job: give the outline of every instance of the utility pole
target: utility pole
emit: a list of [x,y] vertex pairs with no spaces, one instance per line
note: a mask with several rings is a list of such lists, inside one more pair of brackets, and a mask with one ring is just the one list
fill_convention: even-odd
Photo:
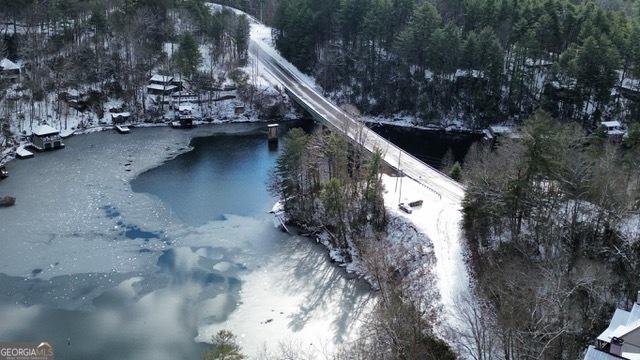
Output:
[[[401,162],[402,150],[400,150],[398,161],[398,165],[397,170],[398,168],[399,175],[396,179],[395,186],[395,191],[398,192],[398,180],[400,180],[400,192],[401,194],[402,178],[403,174],[402,173],[401,166]],[[399,204],[401,199],[399,194]]]

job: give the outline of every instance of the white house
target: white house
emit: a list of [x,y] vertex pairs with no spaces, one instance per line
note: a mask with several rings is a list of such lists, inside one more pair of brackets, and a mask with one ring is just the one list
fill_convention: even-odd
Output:
[[615,311],[609,325],[597,338],[597,344],[588,348],[584,360],[600,360],[617,359],[640,360],[640,292],[639,290],[637,300],[630,311],[619,309]]

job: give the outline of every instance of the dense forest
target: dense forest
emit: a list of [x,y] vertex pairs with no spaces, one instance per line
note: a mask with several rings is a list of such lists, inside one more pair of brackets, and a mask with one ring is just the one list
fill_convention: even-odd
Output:
[[492,358],[477,354],[501,354],[497,358],[578,358],[586,346],[607,326],[613,309],[631,305],[640,286],[637,275],[640,270],[640,216],[638,211],[640,196],[640,132],[633,130],[624,146],[615,146],[599,134],[587,136],[577,124],[562,124],[539,111],[524,123],[522,141],[504,140],[495,150],[480,146],[470,152],[462,175],[468,189],[464,205],[464,225],[472,255],[478,290],[486,300],[486,311],[493,316],[482,320],[491,325],[489,334],[478,340],[481,344],[472,351],[476,358]]
[[600,120],[616,119],[634,123],[640,116],[640,83],[636,80],[640,75],[640,23],[638,3],[633,1],[497,0],[418,1],[414,0],[274,0],[257,2],[238,0],[225,1],[256,14],[274,26],[277,47],[290,61],[314,76],[325,91],[339,101],[353,103],[368,115],[390,115],[401,113],[417,116],[423,123],[461,121],[470,127],[510,121],[520,122],[539,108],[564,121],[575,120],[592,129]]

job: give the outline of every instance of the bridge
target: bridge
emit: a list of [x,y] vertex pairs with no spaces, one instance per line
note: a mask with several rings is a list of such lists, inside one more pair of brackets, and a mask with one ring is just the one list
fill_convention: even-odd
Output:
[[369,151],[381,150],[386,164],[401,174],[409,177],[438,194],[441,198],[460,203],[464,196],[464,187],[446,175],[403,150],[364,125],[355,117],[344,111],[322,95],[307,78],[294,68],[268,44],[253,32],[248,49],[262,67],[262,71],[267,71],[282,84],[290,98],[307,111],[317,120],[330,127],[345,134],[351,141],[362,146]]
[[[412,196],[418,196],[425,199],[425,204],[410,214],[402,214],[393,202],[396,198],[397,190],[389,189],[384,199],[394,199],[388,206],[395,213],[408,218],[419,232],[424,233],[431,241],[437,261],[434,269],[444,310],[443,326],[466,332],[465,320],[460,318],[461,303],[470,298],[470,278],[465,261],[462,243],[461,222],[462,218],[461,205],[466,191],[463,186],[436,169],[426,164],[368,128],[355,117],[349,114],[324,97],[312,79],[302,73],[279,54],[272,45],[271,30],[256,19],[248,15],[251,22],[251,32],[249,51],[256,72],[285,89],[290,98],[307,111],[318,121],[344,134],[354,143],[362,146],[369,151],[380,150],[387,165],[408,179],[405,186],[411,188]],[[244,13],[233,8],[238,13]]]

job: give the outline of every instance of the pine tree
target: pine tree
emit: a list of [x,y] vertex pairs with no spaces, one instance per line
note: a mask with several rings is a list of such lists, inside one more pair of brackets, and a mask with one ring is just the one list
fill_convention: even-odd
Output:
[[213,338],[213,349],[205,352],[202,357],[203,360],[241,360],[246,359],[246,356],[242,354],[240,345],[238,345],[236,336],[231,331],[225,330],[220,330]]
[[456,161],[453,165],[449,174],[449,175],[452,179],[456,181],[461,181],[462,169],[460,165],[459,162]]
[[178,51],[175,56],[176,62],[180,71],[185,77],[190,78],[198,71],[198,68],[202,60],[198,45],[191,33],[186,33],[181,39]]

